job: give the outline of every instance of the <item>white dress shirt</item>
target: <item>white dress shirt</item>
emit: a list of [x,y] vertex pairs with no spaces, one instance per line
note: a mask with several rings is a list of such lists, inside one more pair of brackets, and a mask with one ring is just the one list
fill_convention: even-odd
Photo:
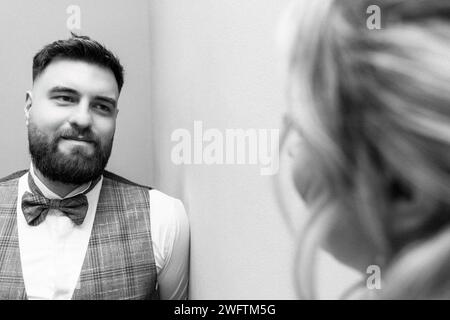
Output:
[[[84,222],[78,226],[73,223],[71,219],[58,210],[50,209],[45,220],[37,226],[31,226],[27,224],[21,208],[22,195],[29,190],[28,181],[28,174],[32,175],[35,183],[46,198],[53,199],[62,199],[43,184],[35,174],[31,164],[30,171],[19,179],[18,188],[17,219],[21,262],[24,281],[28,299],[71,299],[74,291],[79,284],[79,278],[86,253],[98,203],[103,177],[95,187],[86,194],[89,205]],[[159,191],[150,189],[151,234],[153,250],[157,272],[157,280],[161,299],[187,299],[189,264],[189,225],[186,213],[182,202]],[[65,198],[71,197],[84,192],[90,187],[88,183],[71,192]]]

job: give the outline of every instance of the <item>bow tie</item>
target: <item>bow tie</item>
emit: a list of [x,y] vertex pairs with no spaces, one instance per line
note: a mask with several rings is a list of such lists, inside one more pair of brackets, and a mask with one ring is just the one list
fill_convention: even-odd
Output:
[[56,209],[62,212],[72,220],[77,225],[81,225],[85,218],[88,208],[88,202],[85,193],[89,192],[96,184],[99,179],[94,183],[92,183],[88,190],[82,194],[69,198],[60,200],[56,199],[49,199],[43,196],[43,195],[35,184],[29,172],[28,181],[32,193],[28,192],[25,192],[22,198],[22,210],[28,224],[35,227],[44,221],[50,209]]

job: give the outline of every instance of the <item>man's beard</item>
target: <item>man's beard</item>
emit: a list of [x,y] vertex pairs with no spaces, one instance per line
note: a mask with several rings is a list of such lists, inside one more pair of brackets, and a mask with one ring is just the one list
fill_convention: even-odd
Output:
[[[90,130],[80,130],[73,127],[67,130],[61,130],[50,136],[38,129],[36,125],[30,122],[28,128],[29,151],[33,162],[36,168],[47,178],[54,181],[71,184],[83,184],[98,178],[103,172],[106,166],[111,153],[113,141],[113,136],[110,142],[104,145],[101,142]],[[81,135],[92,141],[94,150],[93,154],[89,155],[80,147],[74,147],[69,154],[65,154],[58,149],[59,142],[65,137],[76,137]]]

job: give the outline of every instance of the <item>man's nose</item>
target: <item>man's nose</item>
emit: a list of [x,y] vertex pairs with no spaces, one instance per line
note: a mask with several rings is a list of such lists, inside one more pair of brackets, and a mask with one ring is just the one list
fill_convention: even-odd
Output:
[[92,124],[92,117],[89,106],[89,102],[87,101],[83,101],[83,100],[74,108],[70,118],[69,121],[71,125],[76,126],[82,128],[87,128],[91,126]]

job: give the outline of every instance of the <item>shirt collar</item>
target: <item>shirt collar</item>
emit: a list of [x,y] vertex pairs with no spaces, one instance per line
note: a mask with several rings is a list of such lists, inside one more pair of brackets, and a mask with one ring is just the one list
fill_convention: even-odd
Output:
[[45,197],[49,199],[63,199],[72,197],[82,193],[86,191],[90,186],[92,182],[92,181],[81,185],[64,197],[61,197],[52,191],[39,179],[35,173],[33,164],[31,164],[29,173],[32,177],[36,185]]

